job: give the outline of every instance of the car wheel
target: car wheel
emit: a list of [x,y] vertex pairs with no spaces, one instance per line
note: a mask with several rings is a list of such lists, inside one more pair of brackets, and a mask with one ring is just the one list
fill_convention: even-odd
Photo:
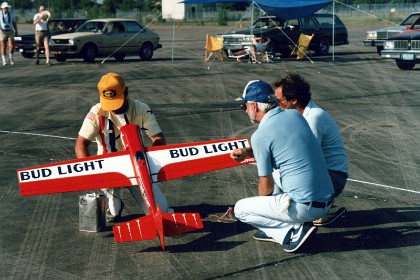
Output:
[[274,56],[276,52],[274,45],[274,44],[271,43],[267,45],[266,48],[266,52]]
[[36,53],[31,53],[23,52],[21,53],[24,58],[33,58],[35,54]]
[[56,61],[61,62],[65,62],[67,58],[66,57],[65,55],[59,54],[55,54],[55,57]]
[[414,67],[416,63],[415,61],[408,61],[404,60],[396,59],[396,63],[399,69],[404,70],[412,70]]
[[326,37],[322,37],[319,42],[317,48],[316,46],[315,53],[318,55],[328,55],[330,46],[330,40]]
[[382,46],[377,46],[377,52],[380,56],[382,50],[385,48]]
[[82,57],[85,62],[94,62],[96,57],[97,49],[96,51],[96,46],[92,44],[88,44],[83,48],[81,54],[82,52]]
[[123,61],[126,56],[126,53],[118,53],[114,55],[114,58],[118,61]]
[[139,53],[139,57],[143,60],[148,61],[152,59],[153,53],[153,45],[150,43],[144,43],[140,49]]
[[291,55],[291,49],[282,49],[278,52],[280,52],[282,58],[289,58]]

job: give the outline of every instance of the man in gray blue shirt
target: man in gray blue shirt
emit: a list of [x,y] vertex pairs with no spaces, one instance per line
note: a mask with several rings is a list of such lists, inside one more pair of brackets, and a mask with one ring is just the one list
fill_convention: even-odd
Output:
[[7,45],[9,49],[9,60],[11,65],[14,65],[13,55],[14,51],[14,36],[18,36],[18,32],[17,28],[16,19],[13,13],[9,9],[11,6],[6,2],[1,3],[0,22],[0,40],[2,60],[2,65],[5,66],[7,65],[6,51]]
[[[287,109],[295,109],[300,112],[307,121],[322,150],[333,185],[335,198],[342,193],[346,183],[348,175],[348,163],[347,156],[343,140],[338,126],[332,116],[327,112],[321,108],[311,100],[311,95],[310,86],[299,74],[290,74],[278,80],[274,84],[276,97],[279,102],[279,107],[284,110]],[[314,225],[326,225],[331,223],[344,213],[346,212],[346,208],[340,208],[334,215],[314,221]]]
[[[280,110],[272,88],[267,82],[256,80],[248,83],[241,97],[236,100],[242,102],[241,107],[245,110],[251,121],[259,123],[259,127],[251,137],[251,143],[252,149],[243,148],[234,150],[231,155],[234,160],[241,161],[247,156],[253,155],[256,159],[259,177],[258,196],[242,199],[237,202],[234,209],[235,216],[241,221],[252,225],[260,229],[253,237],[258,240],[276,242],[282,245],[284,250],[288,252],[295,252],[316,229],[311,222],[326,215],[330,209],[333,195],[333,189],[321,148],[314,136],[307,122],[297,110]],[[282,192],[274,193],[274,181],[272,175],[273,169],[279,169],[282,188]]]

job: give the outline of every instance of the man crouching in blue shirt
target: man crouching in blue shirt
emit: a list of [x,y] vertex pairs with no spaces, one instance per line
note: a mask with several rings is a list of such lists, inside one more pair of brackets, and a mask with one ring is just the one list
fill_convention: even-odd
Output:
[[[317,228],[311,222],[325,216],[330,209],[334,191],[322,151],[307,122],[297,110],[280,110],[272,88],[267,82],[256,80],[248,83],[243,92],[242,96],[235,100],[242,103],[241,107],[245,110],[251,121],[259,123],[258,128],[251,137],[251,148],[243,148],[232,151],[231,156],[235,161],[241,161],[247,156],[254,156],[257,164],[259,179],[258,196],[243,199],[238,201],[235,206],[234,211],[236,218],[259,229],[253,237],[258,240],[280,243],[286,252],[295,252]],[[274,169],[279,169],[282,189],[275,186],[272,174]]]

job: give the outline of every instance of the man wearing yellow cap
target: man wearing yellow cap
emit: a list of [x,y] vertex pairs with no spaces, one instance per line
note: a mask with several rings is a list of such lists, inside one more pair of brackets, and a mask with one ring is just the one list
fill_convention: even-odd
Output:
[[[100,97],[100,102],[92,107],[85,118],[77,139],[75,147],[76,157],[81,158],[90,156],[88,148],[93,141],[96,141],[98,145],[98,155],[124,149],[120,137],[120,128],[125,125],[130,123],[139,125],[139,127],[144,128],[146,133],[150,138],[153,146],[166,144],[165,136],[159,126],[151,108],[146,104],[128,97],[128,89],[122,77],[118,74],[112,72],[103,76],[98,84],[98,89]],[[120,189],[103,189],[108,199],[107,222],[116,222],[120,218],[124,205],[121,200]],[[167,200],[160,190],[157,184],[153,184],[153,191],[156,204],[160,205],[163,212],[168,212],[168,207]],[[130,192],[147,215],[147,209],[144,205],[138,187],[129,187]]]

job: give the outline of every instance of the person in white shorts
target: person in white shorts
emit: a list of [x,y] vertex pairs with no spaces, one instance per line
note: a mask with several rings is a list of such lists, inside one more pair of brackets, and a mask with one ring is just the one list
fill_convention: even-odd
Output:
[[18,36],[18,32],[16,19],[13,13],[9,9],[11,6],[6,2],[1,3],[0,26],[0,41],[1,45],[2,65],[5,66],[7,65],[6,50],[8,44],[9,52],[9,61],[11,65],[15,64],[13,57],[14,49],[14,36]]

